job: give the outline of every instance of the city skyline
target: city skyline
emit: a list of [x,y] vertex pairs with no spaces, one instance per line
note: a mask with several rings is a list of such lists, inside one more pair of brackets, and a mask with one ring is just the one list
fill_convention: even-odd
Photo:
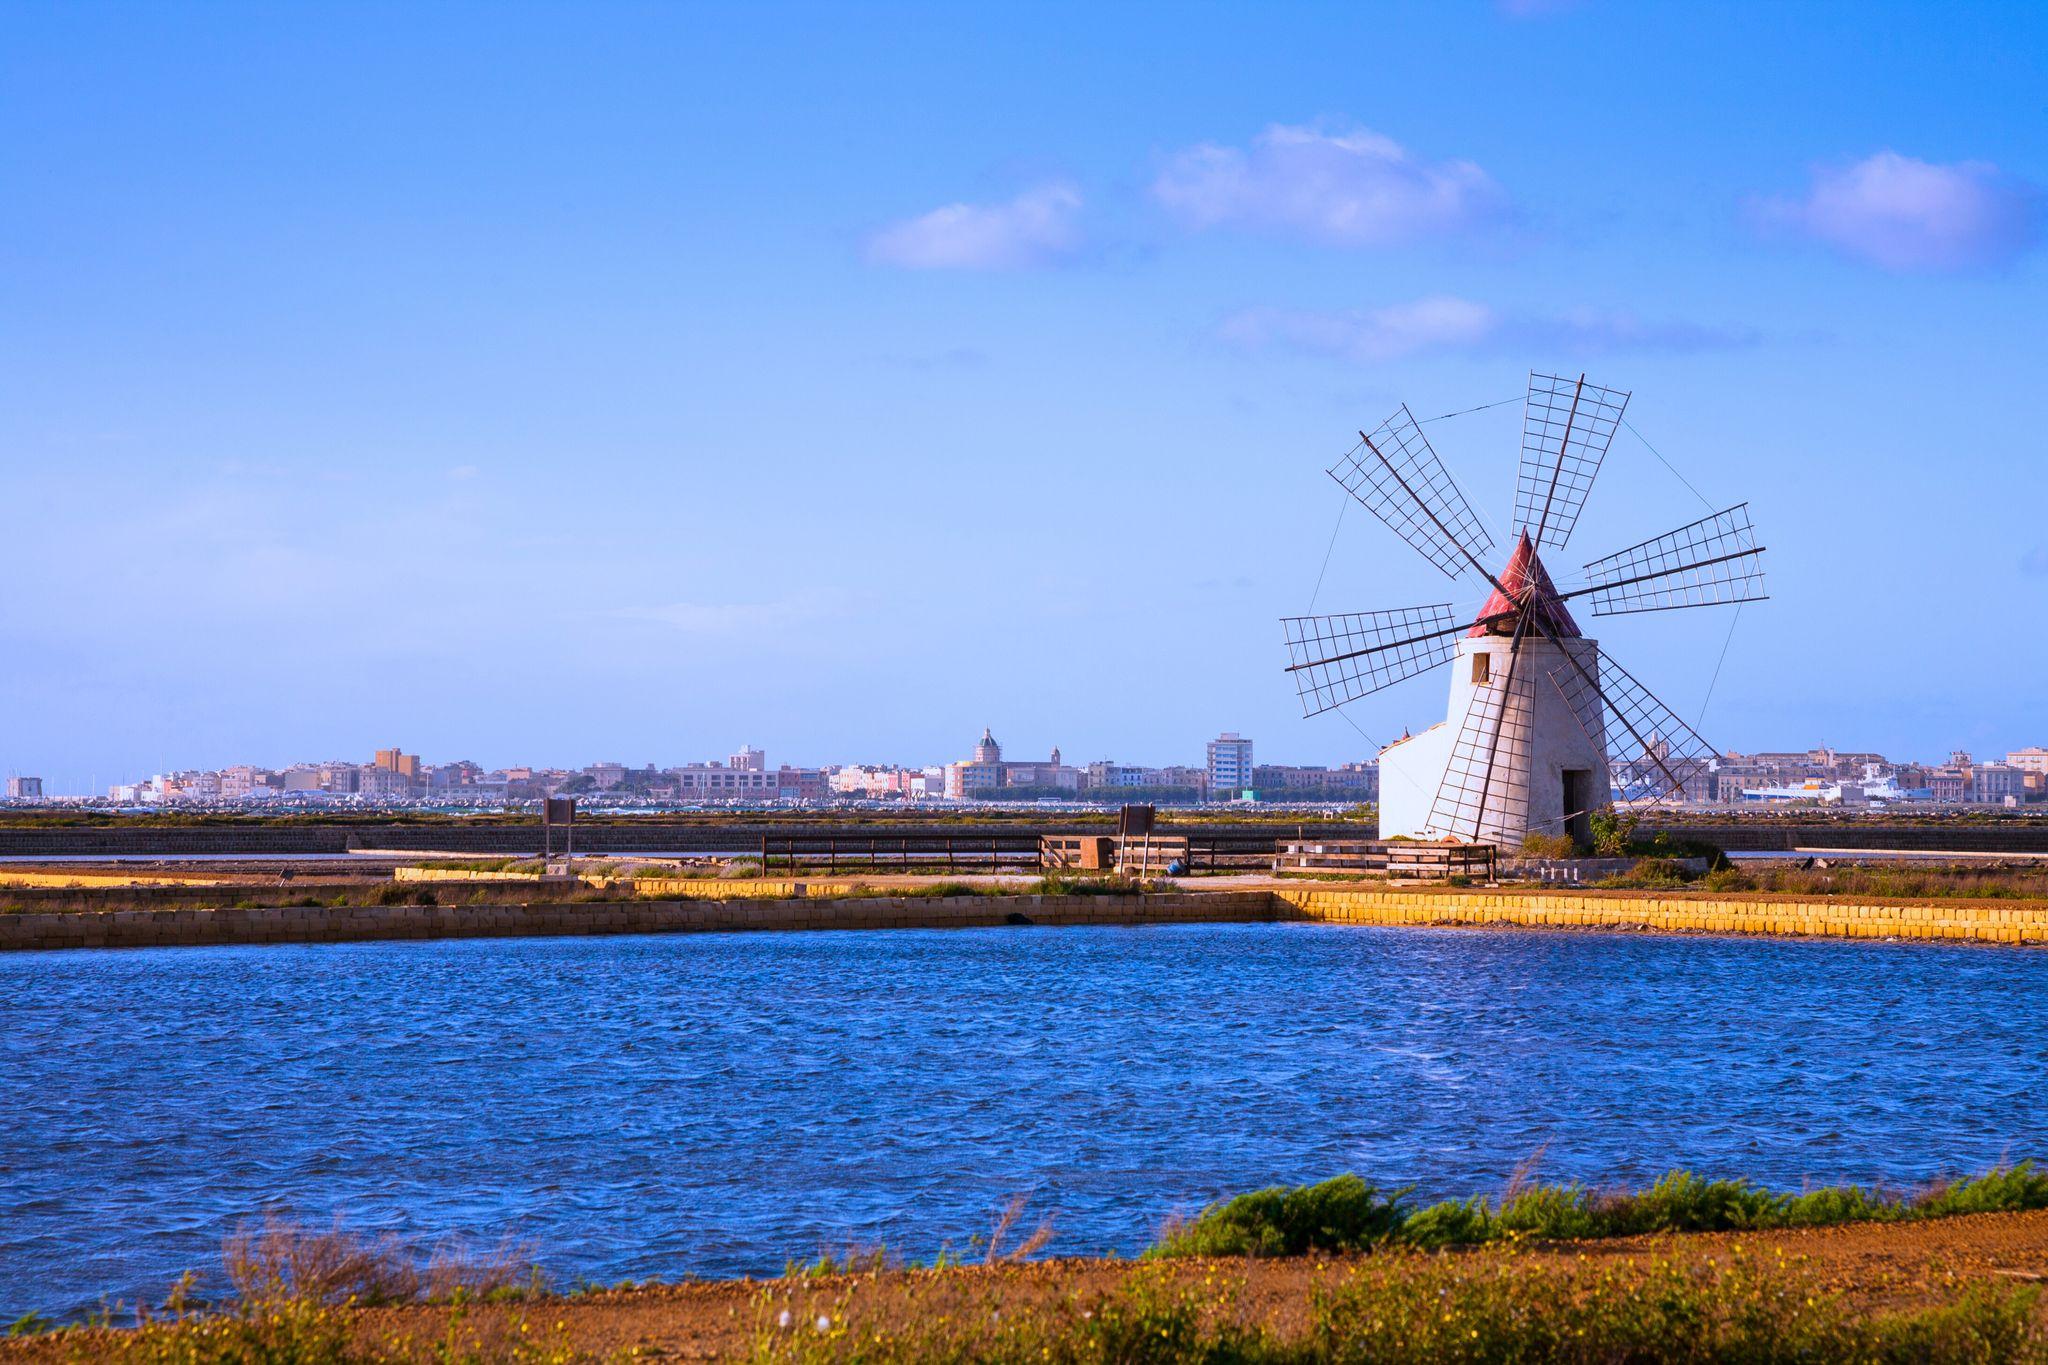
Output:
[[[1066,792],[1091,800],[1193,790],[1201,800],[1229,800],[1252,790],[1263,800],[1378,800],[1379,758],[1310,765],[1256,760],[1254,737],[1227,730],[1204,742],[1201,762],[1153,765],[1107,757],[1069,760],[1055,744],[1046,758],[1020,757],[986,727],[968,754],[939,762],[874,757],[812,764],[770,763],[767,751],[746,742],[724,757],[636,763],[607,758],[581,764],[480,764],[469,758],[428,759],[397,746],[377,749],[369,763],[346,757],[170,770],[70,793],[37,775],[5,774],[7,800],[223,805],[340,800],[362,805],[447,804],[482,808],[563,793],[659,802],[815,803],[872,798],[922,801],[1033,800]],[[1722,805],[1753,800],[1837,800],[1852,785],[1881,801],[2029,805],[2048,800],[2048,747],[2029,745],[1976,755],[1955,748],[1942,758],[1820,746],[1801,750],[1728,750],[1718,755],[1689,800]],[[1609,759],[1618,774],[1641,760],[1623,754]]]
[[[99,775],[353,749],[366,734],[554,761],[776,733],[791,754],[918,753],[1008,714],[1075,753],[1167,754],[1226,715],[1277,760],[1338,763],[1442,718],[1440,690],[1421,682],[1307,723],[1297,717],[1277,617],[1452,596],[1323,475],[1352,437],[1406,400],[1427,428],[1475,499],[1505,483],[1527,369],[1584,370],[1635,395],[1577,540],[1595,555],[1748,494],[1772,555],[1770,610],[1616,627],[1615,647],[1675,684],[1666,699],[1719,748],[1831,742],[1926,755],[2014,743],[2048,662],[2048,641],[2010,629],[2048,589],[2048,536],[2037,519],[2048,131],[2036,111],[2048,17],[2032,6],[1750,12],[1742,19],[1579,5],[1301,6],[1243,15],[1132,8],[1055,23],[942,9],[885,29],[831,8],[646,11],[587,26],[566,15],[451,6],[413,17],[404,43],[342,11],[16,9],[3,18],[0,178],[17,210],[0,229],[0,347],[14,382],[0,421],[15,562],[36,584],[0,613],[2,764],[75,791]],[[1828,631],[1849,604],[1864,628],[1846,643]]]

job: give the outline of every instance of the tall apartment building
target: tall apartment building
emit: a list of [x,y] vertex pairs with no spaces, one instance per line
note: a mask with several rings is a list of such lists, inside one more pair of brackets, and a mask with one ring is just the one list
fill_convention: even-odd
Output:
[[1216,739],[1208,742],[1206,767],[1208,786],[1212,798],[1225,799],[1251,787],[1254,769],[1252,741],[1242,737],[1236,732],[1224,732]]
[[727,765],[731,769],[748,772],[763,772],[766,768],[764,751],[755,748],[749,744],[728,758]]
[[376,750],[372,767],[398,774],[409,783],[419,780],[421,770],[419,755],[407,754],[395,747]]

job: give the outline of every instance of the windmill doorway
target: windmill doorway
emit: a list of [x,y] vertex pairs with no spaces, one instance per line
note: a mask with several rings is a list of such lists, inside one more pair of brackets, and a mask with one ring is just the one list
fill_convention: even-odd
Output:
[[1592,846],[1592,832],[1590,820],[1592,773],[1587,769],[1563,769],[1562,774],[1562,807],[1565,817],[1564,831],[1581,850]]

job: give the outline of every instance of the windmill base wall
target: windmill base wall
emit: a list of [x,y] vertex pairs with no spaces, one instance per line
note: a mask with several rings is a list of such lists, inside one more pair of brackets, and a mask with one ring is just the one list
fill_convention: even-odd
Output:
[[[1439,795],[1475,705],[1483,722],[1489,693],[1497,705],[1506,686],[1511,640],[1503,635],[1462,638],[1453,661],[1446,721],[1385,749],[1380,755],[1380,838],[1475,839],[1517,848],[1528,832],[1566,833],[1564,774],[1570,769],[1587,773],[1585,810],[1601,810],[1612,798],[1602,718],[1592,717],[1589,733],[1549,675],[1577,672],[1560,651],[1565,649],[1588,674],[1598,676],[1598,642],[1588,639],[1525,639],[1516,665],[1516,692],[1527,706],[1527,746],[1504,742],[1496,754],[1496,779],[1489,784],[1483,819],[1454,811]],[[1475,679],[1474,655],[1487,655],[1487,681]]]

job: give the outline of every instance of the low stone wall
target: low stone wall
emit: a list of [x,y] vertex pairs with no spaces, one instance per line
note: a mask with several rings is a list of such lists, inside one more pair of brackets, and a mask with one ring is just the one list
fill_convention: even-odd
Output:
[[180,886],[204,888],[228,884],[220,879],[167,874],[49,871],[0,871],[0,887],[29,889],[112,888],[144,886]]
[[1936,939],[2007,943],[2048,943],[2048,903],[1983,901],[1861,902],[1826,898],[1663,896],[1654,893],[1365,890],[1302,888],[1284,888],[1272,893],[1307,919],[1326,922],[1394,925],[1481,926],[1635,929],[1706,933],[1901,939]]
[[780,930],[983,927],[1005,925],[1129,925],[1267,920],[1290,912],[1265,892],[1180,893],[1139,896],[1041,896],[753,900],[743,901],[603,901],[525,905],[290,907],[270,909],[174,909],[68,913],[0,914],[0,950],[334,942],[370,940]]
[[657,899],[791,899],[803,897],[845,897],[872,889],[869,885],[853,879],[675,878],[622,877],[605,874],[575,874],[573,878],[559,875],[544,878],[537,872],[485,871],[409,866],[393,868],[394,881],[413,883],[447,882],[539,885],[546,881],[559,885],[576,883],[595,888],[630,887],[638,897]]
[[1559,928],[2035,944],[2048,944],[2048,902],[1862,902],[1792,897],[1694,897],[1628,892],[1533,892],[1305,887],[1223,892],[1186,891],[1138,896],[831,897],[813,882],[801,898],[595,901],[573,903],[247,908],[186,908],[0,913],[0,949],[31,949],[767,930],[803,930],[1274,921],[1449,927]]

